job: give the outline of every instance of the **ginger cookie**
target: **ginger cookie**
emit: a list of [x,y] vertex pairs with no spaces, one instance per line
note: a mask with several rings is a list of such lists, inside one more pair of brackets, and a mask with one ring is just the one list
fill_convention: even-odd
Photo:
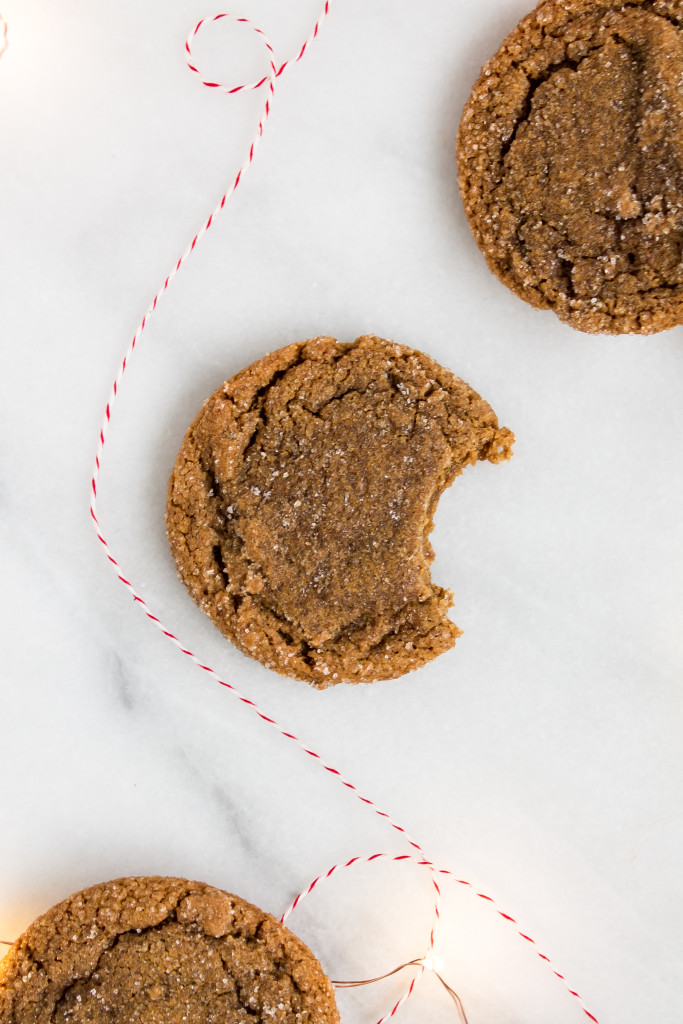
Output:
[[150,1024],[340,1024],[332,985],[307,947],[274,918],[241,899],[204,884],[175,878],[133,877],[97,885],[72,896],[35,920],[0,964],[0,1024],[120,1024],[124,1022]]
[[545,0],[518,25],[483,69],[465,109],[458,136],[459,183],[470,226],[491,270],[515,293],[536,307],[553,310],[561,320],[584,333],[653,333],[683,323],[683,1],[674,0]]
[[263,358],[227,381],[207,400],[185,436],[170,480],[166,518],[170,544],[181,578],[195,601],[235,645],[270,668],[322,688],[341,681],[356,682],[393,678],[418,667],[450,648],[461,633],[448,617],[452,594],[431,583],[429,567],[434,555],[428,540],[439,495],[465,466],[484,458],[494,463],[509,458],[514,435],[499,426],[492,408],[469,386],[421,352],[366,335],[347,345],[326,337],[289,345]]

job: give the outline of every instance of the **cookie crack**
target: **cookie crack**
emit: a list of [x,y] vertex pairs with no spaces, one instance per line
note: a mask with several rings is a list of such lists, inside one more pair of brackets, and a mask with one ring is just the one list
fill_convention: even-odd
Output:
[[221,544],[219,543],[213,545],[212,552],[215,563],[220,573],[220,578],[224,580],[226,591],[230,583],[230,579],[226,565],[223,556]]
[[[276,621],[276,630],[281,639],[312,669],[317,665],[313,654],[321,654],[333,647],[347,633],[370,628],[379,620],[379,616],[365,615],[342,625],[319,646],[310,643],[301,624],[288,618],[266,592],[248,593],[249,600],[259,608],[268,612]],[[424,568],[428,578],[430,593],[423,601],[433,598],[440,589],[431,580],[429,573],[430,558],[428,537],[434,527],[433,516],[439,500],[454,476],[460,473],[469,460],[452,463],[436,484],[427,504],[427,521],[423,529],[421,544]],[[438,381],[431,380],[422,394],[410,402],[414,409],[411,430],[405,433],[410,437],[417,428],[418,416],[425,415],[424,402],[442,388]],[[228,572],[223,559],[221,543],[212,547],[216,565],[236,612],[243,603],[245,595],[236,592],[230,593]],[[364,395],[368,392],[354,386],[327,400],[316,413],[301,403],[295,407],[314,418],[322,419],[324,410],[351,394]],[[251,557],[239,532],[233,527],[229,532],[230,538],[238,543],[242,557],[248,569],[261,573],[263,568],[260,561]],[[381,647],[388,637],[396,633],[396,629],[390,627],[381,639],[364,649],[364,657]],[[387,374],[389,387],[380,390],[389,390],[405,399],[405,394],[398,386],[399,380],[395,375]],[[394,609],[394,618],[400,617],[408,607],[425,603],[407,598],[401,606]],[[448,432],[439,424],[439,433],[446,443],[450,444]],[[469,410],[475,397],[469,392],[466,396],[466,404]],[[287,404],[288,409],[298,400],[292,399]],[[221,541],[223,533],[217,531],[217,536]],[[213,489],[217,495],[219,491],[217,484]],[[495,443],[495,437],[488,447]]]
[[[544,84],[557,73],[565,69],[577,72],[583,63],[595,53],[602,49],[609,38],[626,46],[639,65],[642,77],[643,69],[642,58],[637,47],[627,40],[615,29],[608,37],[604,37],[588,48],[580,58],[572,59],[565,56],[563,59],[550,65],[542,74],[528,77],[529,90],[518,118],[512,131],[508,138],[502,141],[501,150],[501,162],[504,160],[515,140],[519,129],[529,120],[534,96],[540,86]],[[637,12],[645,11],[671,25],[679,31],[683,30],[683,18],[679,21],[673,16],[655,9],[652,2],[640,5],[626,3],[622,9]],[[559,32],[551,32],[544,29],[542,34],[546,38],[559,39],[566,33],[566,24]],[[509,65],[513,69],[523,69],[523,61],[512,60]]]
[[[533,100],[539,88],[562,70],[569,70],[577,72],[585,60],[589,59],[591,55],[601,49],[604,44],[602,40],[588,51],[580,58],[574,60],[566,57],[562,60],[552,64],[542,75],[528,77],[529,89],[518,118],[510,135],[501,142],[500,158],[503,163],[509,151],[514,143],[521,128],[528,121],[532,111]],[[511,61],[511,67],[516,69],[523,67],[520,61]]]
[[[181,894],[161,922],[142,928],[129,928],[114,935],[103,949],[93,967],[84,975],[73,979],[61,992],[55,1002],[50,1019],[53,1023],[71,993],[78,985],[91,979],[100,971],[104,958],[115,949],[126,936],[133,935],[141,937],[161,932],[170,923],[178,921],[178,908],[188,894]],[[239,928],[235,928],[222,938],[230,938],[244,942],[250,947],[258,945],[264,922],[260,921],[254,931],[253,936],[247,935]],[[243,1004],[241,1010],[258,1018],[260,1011],[252,1011],[250,1007],[245,1005],[246,1001],[236,983],[235,987]],[[217,951],[226,970],[230,969],[231,963],[223,954],[222,949],[219,945]],[[219,937],[204,934],[207,940],[215,939],[218,944]],[[216,993],[217,997],[231,995],[227,993]],[[270,975],[268,971],[259,973]]]
[[54,1022],[59,1009],[68,997],[71,991],[80,983],[92,977],[98,973],[103,959],[107,954],[117,947],[121,939],[128,934],[144,935],[160,931],[170,921],[177,921],[177,912],[184,895],[177,899],[175,903],[170,909],[166,917],[158,924],[141,929],[129,928],[114,935],[101,952],[94,966],[87,974],[73,979],[61,992],[55,1003],[50,1019]]
[[[585,61],[603,48],[610,40],[625,46],[638,64],[642,76],[644,68],[639,48],[622,36],[616,27],[608,36],[603,37],[587,48],[581,57],[573,58],[566,57],[553,63],[541,74],[528,77],[529,89],[522,108],[511,134],[501,145],[501,160],[504,160],[514,142],[520,128],[529,120],[534,97],[539,88],[562,70],[578,72]],[[523,69],[524,61],[510,61],[511,69]],[[671,19],[656,14],[680,30],[682,26]],[[551,33],[544,32],[543,36],[551,38],[562,38]],[[623,9],[643,10],[633,5],[628,5]]]

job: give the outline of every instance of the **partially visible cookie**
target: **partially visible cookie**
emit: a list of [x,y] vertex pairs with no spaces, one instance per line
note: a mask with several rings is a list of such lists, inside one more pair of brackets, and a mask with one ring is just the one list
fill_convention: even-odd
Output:
[[429,565],[434,556],[428,540],[438,497],[464,467],[483,458],[495,463],[509,457],[514,436],[500,427],[492,408],[469,386],[421,352],[366,335],[350,345],[325,337],[287,346],[262,359],[226,382],[208,399],[184,438],[170,481],[166,516],[170,545],[182,580],[197,603],[242,651],[283,674],[306,680],[321,688],[343,681],[356,682],[392,678],[419,666],[451,647],[460,632],[448,617],[451,593],[431,583]]
[[98,885],[75,894],[36,919],[0,964],[0,1024],[210,1024],[340,1024],[332,986],[309,949],[274,918],[235,896],[200,883],[175,878],[133,877]]
[[573,328],[592,333],[653,333],[683,323],[683,0],[545,0],[517,26],[483,69],[465,109],[458,136],[459,183],[470,225],[492,271],[515,293],[536,307],[550,309]]

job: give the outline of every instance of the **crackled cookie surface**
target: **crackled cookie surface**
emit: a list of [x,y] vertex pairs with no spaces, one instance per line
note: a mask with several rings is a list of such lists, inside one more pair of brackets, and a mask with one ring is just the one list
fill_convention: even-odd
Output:
[[0,964],[0,1024],[238,1024],[340,1024],[332,986],[308,948],[274,918],[237,897],[203,884],[174,878],[135,877],[98,885],[73,895],[36,920]]
[[458,138],[459,183],[470,225],[491,269],[517,294],[535,306],[552,309],[563,321],[584,332],[649,334],[683,323],[683,1],[673,0],[548,0],[523,19],[484,68],[465,109]]
[[230,379],[209,398],[185,437],[171,477],[167,509],[168,536],[181,578],[197,603],[240,649],[273,669],[323,687],[342,681],[366,681],[394,677],[422,664],[451,647],[460,632],[447,616],[452,595],[431,583],[429,569],[433,554],[427,538],[439,495],[465,465],[484,458],[496,462],[509,457],[513,436],[498,424],[492,409],[466,384],[422,353],[367,335],[348,345],[326,337],[281,348]]

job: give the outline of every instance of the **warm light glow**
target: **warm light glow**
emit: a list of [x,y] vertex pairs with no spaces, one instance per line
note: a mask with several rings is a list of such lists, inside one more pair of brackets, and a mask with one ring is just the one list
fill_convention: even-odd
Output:
[[420,961],[426,969],[438,973],[443,969],[443,960],[437,956],[426,956]]

